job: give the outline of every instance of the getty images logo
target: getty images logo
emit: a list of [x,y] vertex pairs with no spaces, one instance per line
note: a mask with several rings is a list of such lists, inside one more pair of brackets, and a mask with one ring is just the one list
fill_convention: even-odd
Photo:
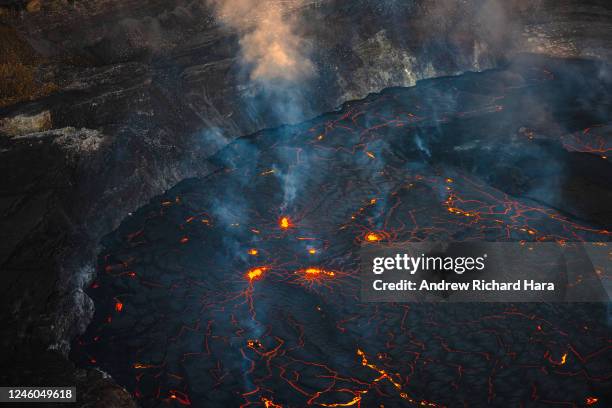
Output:
[[412,275],[419,271],[451,271],[457,274],[462,274],[467,271],[482,271],[485,267],[485,262],[487,254],[477,257],[426,256],[425,253],[415,257],[405,254],[397,254],[393,257],[375,257],[373,260],[372,272],[377,275],[383,274],[386,271],[396,270],[409,272]]

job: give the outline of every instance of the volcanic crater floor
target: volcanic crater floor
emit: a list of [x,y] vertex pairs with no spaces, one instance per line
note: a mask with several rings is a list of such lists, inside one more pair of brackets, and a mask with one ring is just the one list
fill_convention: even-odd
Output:
[[609,67],[587,60],[560,60],[524,56],[504,69],[422,81],[416,87],[389,89],[302,124],[267,130],[236,140],[210,159],[210,176],[186,180],[126,218],[120,227],[104,239],[96,279],[86,291],[95,302],[95,315],[86,332],[74,341],[71,358],[81,366],[100,367],[127,388],[142,407],[191,406],[199,407],[256,406],[266,407],[537,406],[610,406],[612,349],[609,304],[499,303],[364,303],[360,301],[359,254],[360,246],[405,241],[609,241],[612,222],[611,93]]

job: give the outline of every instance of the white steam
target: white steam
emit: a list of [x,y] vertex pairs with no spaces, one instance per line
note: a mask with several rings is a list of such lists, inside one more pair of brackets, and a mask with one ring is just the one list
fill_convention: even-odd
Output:
[[214,7],[218,19],[238,32],[240,37],[241,54],[244,63],[252,68],[250,75],[251,80],[261,82],[278,80],[291,81],[298,81],[312,76],[314,72],[314,66],[305,53],[306,44],[296,31],[298,20],[295,11],[304,4],[304,0],[283,1],[275,0],[208,0]]

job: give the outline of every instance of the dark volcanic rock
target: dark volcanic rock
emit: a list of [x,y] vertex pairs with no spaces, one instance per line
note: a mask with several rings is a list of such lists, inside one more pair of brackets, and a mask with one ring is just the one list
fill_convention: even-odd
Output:
[[[15,81],[15,72],[21,73],[21,80],[0,88],[0,159],[3,167],[2,206],[0,261],[4,291],[2,299],[2,365],[9,355],[41,353],[50,347],[67,353],[70,338],[86,326],[93,309],[81,287],[93,276],[95,255],[101,237],[115,228],[123,217],[184,178],[203,176],[212,171],[206,159],[234,138],[283,123],[287,118],[269,107],[278,103],[266,97],[265,89],[251,82],[241,60],[237,33],[216,23],[204,1],[139,1],[133,0],[75,1],[1,0],[0,19],[3,25],[0,65],[1,81]],[[296,88],[297,117],[309,117],[331,110],[346,100],[363,97],[386,87],[413,85],[418,79],[495,67],[522,50],[564,56],[585,56],[610,59],[610,6],[604,1],[479,2],[386,2],[361,0],[352,2],[334,1],[313,2],[295,12],[301,15],[300,33],[305,39],[318,75]],[[577,199],[591,167],[578,159],[571,189],[575,192],[552,204],[563,210],[567,202],[576,215],[597,223],[606,217],[605,201]],[[498,183],[508,185],[507,176],[516,181],[518,191],[525,188],[521,176],[501,175]],[[6,96],[5,89],[20,91]]]
[[[44,353],[10,356],[7,362],[7,367],[13,367],[13,372],[9,380],[2,379],[4,384],[11,385],[30,384],[34,386],[55,387],[76,386],[79,406],[95,408],[136,408],[137,406],[130,394],[116,384],[107,374],[95,369],[78,369],[60,353],[56,351],[49,351]],[[74,403],[61,404],[53,403],[48,406],[74,406]]]
[[[606,155],[611,149],[612,88],[607,65],[590,61],[529,57],[519,58],[505,69],[423,81],[411,88],[393,88],[344,105],[342,109],[298,125],[262,131],[235,141],[208,160],[215,171],[208,176],[184,181],[125,219],[120,228],[104,239],[97,278],[87,292],[95,300],[96,314],[86,333],[76,339],[71,356],[83,366],[99,366],[131,391],[144,407],[182,406],[222,407],[243,405],[297,407],[314,406],[495,406],[584,405],[589,397],[607,407],[611,384],[608,304],[527,303],[405,304],[360,302],[359,251],[370,233],[385,241],[610,241],[612,223],[612,167]],[[278,222],[289,216],[288,229]]]

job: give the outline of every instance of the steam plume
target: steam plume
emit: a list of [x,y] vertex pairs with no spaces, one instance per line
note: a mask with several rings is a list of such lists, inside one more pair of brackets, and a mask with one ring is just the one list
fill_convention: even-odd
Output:
[[285,1],[271,0],[208,0],[215,8],[217,18],[227,25],[237,30],[240,36],[241,55],[247,65],[252,67],[250,74],[251,80],[261,82],[274,80],[297,81],[304,79],[312,75],[314,71],[313,65],[304,52],[305,42],[294,30],[297,25],[297,18],[289,13],[303,5],[304,0]]

